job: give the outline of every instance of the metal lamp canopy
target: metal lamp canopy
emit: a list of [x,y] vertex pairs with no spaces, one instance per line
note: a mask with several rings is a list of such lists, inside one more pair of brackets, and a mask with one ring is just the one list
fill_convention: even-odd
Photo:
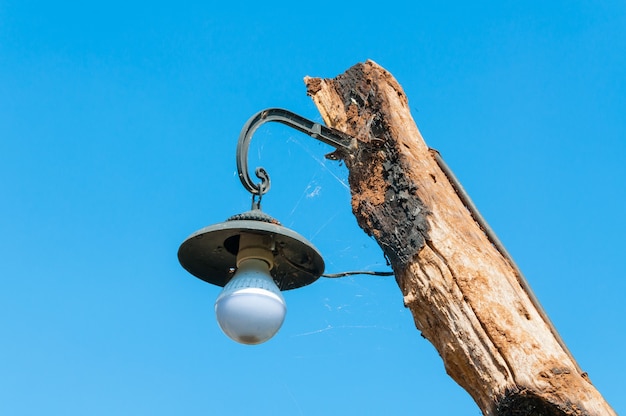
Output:
[[207,282],[221,287],[225,286],[235,273],[240,236],[246,233],[264,236],[273,255],[274,266],[269,272],[281,291],[298,288],[313,283],[324,273],[324,262],[322,256],[314,246],[302,236],[294,231],[282,226],[277,220],[257,209],[253,210],[233,216],[224,222],[206,227],[194,233],[181,244],[178,253],[179,262],[191,274]]

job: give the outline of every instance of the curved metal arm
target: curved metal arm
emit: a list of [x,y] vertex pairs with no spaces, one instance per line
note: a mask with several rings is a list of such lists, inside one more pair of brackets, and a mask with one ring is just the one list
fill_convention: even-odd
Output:
[[304,133],[337,149],[342,149],[349,150],[353,148],[353,144],[355,139],[337,130],[325,126],[307,119],[287,110],[278,108],[271,108],[260,111],[249,119],[244,126],[240,134],[236,153],[238,174],[243,186],[251,193],[260,197],[270,189],[270,179],[268,174],[263,167],[257,167],[255,171],[256,178],[262,179],[260,183],[254,183],[249,174],[248,167],[248,154],[249,144],[253,134],[261,125],[267,122],[278,122],[287,125]]

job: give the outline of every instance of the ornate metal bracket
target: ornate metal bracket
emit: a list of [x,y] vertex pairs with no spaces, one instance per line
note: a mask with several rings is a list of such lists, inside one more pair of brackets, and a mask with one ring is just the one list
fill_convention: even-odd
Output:
[[259,208],[262,195],[268,192],[270,188],[270,176],[263,167],[257,167],[254,175],[262,181],[258,183],[254,183],[248,171],[248,153],[250,141],[255,131],[263,124],[269,122],[279,122],[302,132],[339,150],[351,150],[355,144],[355,139],[339,131],[307,119],[287,110],[278,108],[270,108],[261,111],[252,116],[243,127],[239,137],[236,155],[238,174],[244,188],[253,195],[253,208]]

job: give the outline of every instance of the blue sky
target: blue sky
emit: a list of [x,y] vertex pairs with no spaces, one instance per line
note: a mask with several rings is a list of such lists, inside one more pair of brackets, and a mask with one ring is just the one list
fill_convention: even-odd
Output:
[[[390,70],[406,91],[414,117],[428,144],[440,151],[524,273],[580,365],[618,413],[626,412],[623,390],[625,325],[626,259],[624,252],[626,187],[626,4],[622,1],[525,1],[338,3],[162,2],[49,2],[0,0],[0,333],[0,413],[8,415],[94,415],[249,414],[274,415],[365,414],[480,414],[470,397],[448,377],[434,348],[416,330],[393,278],[360,276],[323,281],[285,295],[289,313],[278,336],[258,347],[239,346],[220,333],[212,308],[219,290],[187,274],[176,261],[177,247],[191,232],[249,208],[250,198],[236,177],[235,149],[238,133],[249,116],[265,107],[284,107],[312,119],[321,120],[302,83],[304,75],[332,77],[369,58]],[[331,149],[281,125],[262,127],[252,142],[250,164],[262,164],[272,176],[272,189],[264,199],[264,210],[312,241],[325,257],[328,272],[388,269],[378,245],[358,228],[350,210],[345,168],[322,157]]]

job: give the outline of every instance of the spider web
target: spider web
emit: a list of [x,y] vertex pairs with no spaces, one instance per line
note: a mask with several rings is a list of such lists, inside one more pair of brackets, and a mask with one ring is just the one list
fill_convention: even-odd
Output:
[[[262,202],[263,210],[276,217],[285,226],[299,233],[312,242],[323,255],[326,266],[326,273],[333,273],[357,270],[374,271],[388,271],[389,267],[383,254],[376,242],[359,228],[351,209],[351,194],[347,179],[348,171],[342,162],[325,159],[324,155],[332,151],[332,147],[292,131],[274,127],[270,129],[261,126],[250,143],[249,168],[252,173],[257,166],[263,166],[271,176],[271,189]],[[295,339],[302,337],[330,336],[339,342],[346,333],[366,331],[395,331],[399,319],[394,319],[391,324],[386,313],[380,313],[391,306],[393,315],[406,313],[393,277],[365,276],[356,275],[332,279],[321,278],[303,291],[287,292],[288,302],[302,305],[308,302],[318,311],[312,315],[300,315],[298,329],[289,336]],[[304,309],[300,308],[297,313],[302,313]]]

